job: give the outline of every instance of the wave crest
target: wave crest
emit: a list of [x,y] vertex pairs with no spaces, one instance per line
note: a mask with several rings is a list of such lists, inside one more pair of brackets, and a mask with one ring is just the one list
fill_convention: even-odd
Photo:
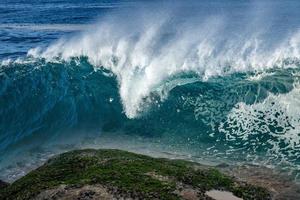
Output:
[[[299,65],[300,51],[300,32],[289,33],[276,39],[270,39],[270,30],[251,30],[254,24],[257,28],[259,23],[252,19],[252,25],[239,24],[233,27],[224,16],[204,16],[194,13],[190,16],[175,9],[169,8],[167,13],[165,8],[156,9],[154,13],[145,8],[141,11],[127,12],[121,12],[113,17],[105,18],[90,29],[70,39],[62,39],[45,49],[36,48],[29,51],[28,56],[50,59],[57,58],[67,60],[73,57],[86,56],[96,68],[103,67],[113,72],[117,77],[119,83],[120,93],[126,115],[130,118],[137,117],[142,110],[144,99],[164,81],[170,77],[183,72],[192,71],[199,75],[199,80],[206,80],[214,76],[223,76],[235,72],[260,71],[272,68],[286,67],[294,67]],[[177,17],[184,14],[184,18]]]

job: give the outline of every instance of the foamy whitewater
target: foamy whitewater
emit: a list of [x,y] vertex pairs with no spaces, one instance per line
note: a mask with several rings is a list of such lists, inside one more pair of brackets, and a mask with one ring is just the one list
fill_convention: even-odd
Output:
[[[0,72],[0,150],[4,156],[0,160],[1,179],[13,180],[42,160],[54,153],[80,147],[116,147],[116,140],[121,148],[145,152],[144,147],[150,152],[170,152],[194,160],[205,160],[210,162],[249,163],[267,166],[283,171],[289,172],[292,178],[298,179],[300,168],[300,86],[299,82],[300,68],[300,25],[297,21],[298,12],[294,8],[293,4],[267,1],[239,2],[225,3],[221,1],[211,2],[205,1],[201,2],[193,1],[171,3],[167,1],[150,3],[120,3],[120,7],[114,4],[106,5],[115,9],[105,14],[87,25],[65,24],[19,25],[15,23],[0,25],[4,30],[45,31],[59,32],[57,39],[45,44],[30,45],[26,54],[19,56],[3,56]],[[25,166],[18,154],[22,155],[23,159],[32,158]]]
[[[263,37],[257,33],[239,32],[239,36],[226,35],[228,25],[218,16],[208,17],[195,24],[195,16],[191,16],[182,22],[175,22],[171,19],[177,13],[164,14],[148,13],[138,13],[123,20],[122,15],[110,20],[98,23],[96,28],[70,39],[62,39],[44,50],[38,48],[32,49],[27,53],[34,58],[44,58],[48,61],[59,60],[69,60],[73,58],[87,57],[89,62],[97,69],[102,67],[114,73],[117,77],[120,88],[120,94],[127,118],[135,118],[142,109],[143,100],[163,84],[166,79],[181,73],[189,73],[194,72],[200,80],[205,81],[214,76],[224,76],[234,73],[254,71],[262,71],[273,68],[287,68],[296,67],[299,61],[300,32],[293,33],[276,44],[267,45]],[[125,22],[130,21],[131,25]]]

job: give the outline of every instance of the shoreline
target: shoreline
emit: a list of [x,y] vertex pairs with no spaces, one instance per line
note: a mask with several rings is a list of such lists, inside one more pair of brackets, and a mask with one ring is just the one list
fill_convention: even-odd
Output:
[[[221,164],[216,166],[210,166],[192,162],[184,160],[160,158],[156,158],[134,153],[130,153],[126,151],[118,150],[103,150],[105,149],[95,150],[90,149],[88,150],[77,150],[57,155],[51,158],[47,161],[40,167],[28,173],[28,174],[14,182],[10,185],[5,185],[4,188],[12,188],[17,184],[27,179],[32,173],[36,173],[42,168],[49,167],[49,164],[62,156],[67,155],[72,155],[72,153],[77,152],[81,155],[88,156],[89,158],[89,153],[84,152],[93,152],[90,154],[97,154],[97,152],[112,152],[116,151],[118,154],[112,154],[108,159],[114,158],[116,156],[124,154],[129,155],[130,159],[136,156],[140,156],[145,158],[145,162],[149,160],[154,163],[158,160],[163,160],[171,163],[174,162],[181,162],[186,164],[193,163],[193,167],[197,170],[201,170],[210,168],[218,171],[226,176],[231,177],[233,181],[239,184],[253,185],[253,186],[266,189],[270,195],[270,199],[297,199],[300,197],[300,193],[299,186],[292,181],[287,178],[275,173],[271,170],[267,168],[254,166],[233,166],[225,164]],[[60,184],[59,188],[66,193],[71,192],[65,188],[64,184]],[[86,184],[81,187],[86,187],[90,188],[91,186]],[[201,194],[205,196],[205,192],[209,192],[208,191],[202,191]],[[213,188],[213,187],[209,189],[225,189],[221,187],[219,188]],[[1,190],[0,188],[0,198],[1,196],[1,191],[5,191],[7,189]],[[75,166],[79,163],[74,163],[70,165]],[[157,178],[157,174],[151,175]],[[94,157],[90,158],[94,160]],[[197,189],[197,195],[199,192]],[[190,186],[193,188],[195,186]],[[138,168],[135,170],[139,170]]]
[[72,138],[65,143],[63,138],[58,138],[58,140],[43,146],[19,146],[23,151],[17,151],[5,156],[5,159],[1,159],[0,178],[2,180],[10,183],[22,177],[31,171],[44,164],[49,159],[56,155],[66,152],[78,149],[118,149],[157,158],[178,159],[194,162],[204,165],[211,166],[216,166],[224,164],[234,167],[239,167],[244,166],[260,168],[263,167],[266,171],[270,171],[278,176],[289,177],[290,181],[299,183],[292,174],[289,174],[289,171],[284,172],[280,170],[280,167],[269,165],[265,165],[259,162],[254,163],[245,161],[243,162],[235,162],[232,160],[221,157],[223,156],[216,157],[210,154],[206,154],[205,148],[202,148],[204,153],[199,154],[194,152],[193,149],[178,145],[177,146],[173,146],[162,139],[151,139],[142,137],[134,138],[123,134],[110,132],[105,134],[104,133],[97,137],[86,136],[84,137],[77,137],[77,139]]

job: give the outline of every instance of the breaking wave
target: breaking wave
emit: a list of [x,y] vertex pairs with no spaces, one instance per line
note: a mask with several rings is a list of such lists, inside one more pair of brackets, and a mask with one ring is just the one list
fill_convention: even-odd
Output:
[[[183,15],[176,7],[172,9],[157,9],[154,14],[147,9],[129,14],[120,13],[103,19],[90,28],[70,38],[63,38],[46,48],[31,49],[26,57],[15,60],[3,60],[0,69],[0,151],[7,151],[29,140],[40,144],[66,132],[74,132],[74,138],[78,131],[114,132],[138,136],[158,138],[166,145],[185,146],[195,156],[209,155],[233,161],[237,160],[277,166],[285,166],[295,174],[299,174],[300,166],[300,88],[299,84],[300,60],[300,34],[297,30],[284,33],[276,37],[271,37],[273,32],[268,29],[263,29],[255,17],[248,25],[228,23],[225,16],[204,16],[192,12],[181,17],[173,17]],[[253,15],[253,11],[249,12],[246,21]],[[253,32],[253,27],[260,28]]]
[[67,60],[71,58],[85,56],[96,69],[102,67],[114,73],[117,77],[120,89],[120,94],[126,115],[130,118],[136,117],[143,109],[143,100],[163,84],[168,78],[181,73],[193,72],[203,81],[215,76],[223,76],[234,73],[254,71],[262,71],[272,68],[288,68],[299,65],[300,47],[300,33],[296,32],[274,41],[267,38],[269,32],[263,31],[248,32],[251,27],[245,27],[245,31],[240,30],[237,34],[230,33],[232,28],[219,16],[210,16],[195,22],[198,16],[188,17],[183,21],[173,19],[174,13],[155,14],[149,13],[135,13],[124,18],[121,14],[112,19],[108,19],[96,24],[94,28],[70,39],[62,39],[46,49],[35,48],[29,51],[28,55],[34,57],[41,57],[47,60]]

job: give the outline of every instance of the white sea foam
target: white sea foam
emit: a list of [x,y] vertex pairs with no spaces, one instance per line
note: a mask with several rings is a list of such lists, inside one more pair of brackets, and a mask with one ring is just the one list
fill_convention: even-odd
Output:
[[5,59],[1,61],[0,67],[4,66],[8,66],[9,64],[13,62],[12,59]]
[[297,84],[294,89],[288,93],[279,95],[271,94],[262,102],[251,105],[248,105],[242,102],[236,104],[236,105],[228,115],[226,121],[219,126],[219,131],[225,134],[228,141],[235,141],[233,142],[243,141],[243,146],[252,146],[254,149],[259,148],[267,148],[268,154],[271,158],[270,159],[280,160],[282,162],[289,162],[300,158],[299,149],[300,151],[300,88]]
[[0,24],[0,28],[3,29],[21,29],[26,30],[41,31],[45,30],[56,31],[82,31],[87,29],[90,28],[91,25],[78,24],[31,24],[27,23],[21,24],[14,23],[12,24]]
[[104,67],[112,71],[118,77],[121,97],[126,115],[130,118],[136,117],[143,108],[143,103],[153,90],[169,77],[178,73],[189,71],[197,73],[202,80],[206,80],[213,76],[220,76],[235,72],[260,71],[274,67],[295,67],[300,56],[300,33],[296,32],[280,40],[273,41],[271,46],[259,32],[263,31],[248,32],[251,27],[245,27],[246,32],[240,31],[236,34],[228,34],[228,24],[223,16],[194,16],[181,21],[174,19],[176,12],[157,9],[155,13],[147,11],[135,12],[128,16],[123,14],[107,19],[103,19],[97,24],[93,25],[90,29],[79,35],[70,39],[62,39],[45,49],[36,48],[29,51],[28,56],[43,57],[50,60],[59,58],[67,60],[72,57],[87,56],[90,62],[96,67]]

